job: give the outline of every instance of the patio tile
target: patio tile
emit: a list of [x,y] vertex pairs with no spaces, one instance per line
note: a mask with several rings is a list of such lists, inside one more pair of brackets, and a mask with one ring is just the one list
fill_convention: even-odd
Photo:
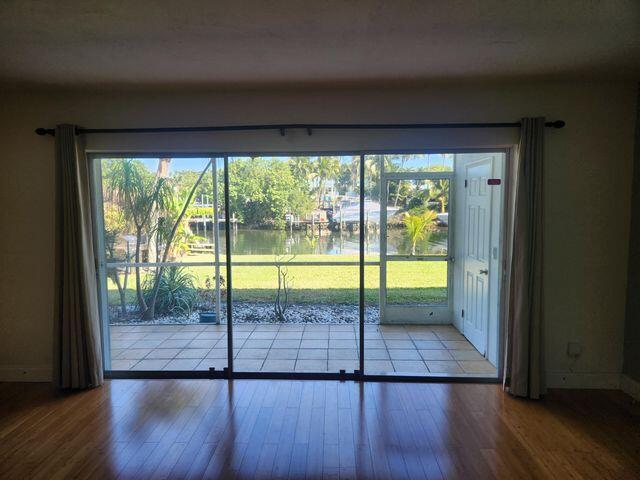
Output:
[[409,335],[412,339],[417,340],[438,340],[438,338],[434,332],[428,331],[416,331],[414,332],[409,332]]
[[170,325],[156,325],[151,328],[151,332],[167,332],[174,333],[178,331],[181,331],[182,327],[182,325],[174,325],[168,324]]
[[272,332],[276,332],[280,329],[280,325],[277,325],[270,324],[266,325],[256,325],[254,330],[252,331],[257,332],[263,332],[267,331]]
[[466,340],[462,341],[457,341],[443,340],[442,342],[445,346],[447,349],[456,350],[475,350],[473,346],[467,341]]
[[308,340],[319,339],[328,340],[329,336],[329,332],[328,330],[324,331],[307,331],[305,330],[302,337],[303,340]]
[[131,370],[146,370],[151,371],[158,370],[162,370],[169,360],[163,359],[151,359],[147,360],[141,360],[132,367]]
[[391,359],[394,360],[421,360],[421,357],[418,351],[414,349],[393,349],[388,351]]
[[349,360],[345,359],[337,360],[331,360],[331,358],[328,362],[328,372],[338,372],[342,369],[347,372],[351,372],[359,367],[359,362],[356,360]]
[[302,337],[303,331],[282,331],[282,330],[277,333],[276,337],[276,340],[300,340]]
[[443,343],[439,341],[435,340],[436,341],[428,340],[414,340],[414,343],[417,348],[420,349],[430,350],[435,349],[445,349],[445,347]]
[[219,339],[225,336],[225,332],[217,331],[205,331],[203,332],[198,334],[197,339]]
[[480,353],[475,350],[449,350],[449,352],[455,360],[472,361],[487,361]]
[[266,372],[293,372],[297,360],[291,359],[267,359],[262,366],[261,371]]
[[385,340],[385,343],[388,349],[415,349],[415,347],[414,343],[410,340]]
[[[272,340],[276,338],[277,332],[273,331],[255,331],[247,338],[255,340],[262,339],[267,339]],[[234,337],[235,339],[235,334]]]
[[308,340],[302,339],[300,346],[301,349],[324,349],[328,348],[329,341],[327,340],[316,339]]
[[331,331],[329,335],[329,339],[334,340],[339,340],[344,339],[346,340],[355,339],[355,332],[353,331]]
[[144,359],[171,359],[175,357],[180,351],[180,349],[153,349]]
[[110,369],[115,371],[120,370],[129,370],[140,360],[134,359],[136,360],[126,360],[119,359],[115,360],[112,360]]
[[394,360],[392,361],[395,371],[399,373],[427,373],[428,371],[426,366],[424,362],[415,360]]
[[355,329],[353,324],[331,324],[330,327],[330,332],[343,331],[354,331]]
[[365,373],[377,373],[375,372],[387,373],[394,372],[394,368],[392,362],[388,360],[372,360],[365,363]]
[[436,331],[435,334],[440,340],[449,340],[462,341],[466,341],[466,338],[458,332],[456,330],[455,332],[451,331],[441,331],[443,332]]
[[[328,352],[327,349],[310,349],[302,348],[299,350],[297,350],[297,359],[310,360],[314,359],[321,360],[327,360],[328,356]],[[278,349],[273,351],[279,351]]]
[[308,324],[310,325],[305,325],[304,331],[307,332],[312,332],[310,331],[319,332],[317,331],[324,332],[329,332],[329,325],[327,324]]
[[432,349],[430,350],[419,350],[420,354],[424,360],[452,360],[455,359],[451,356],[450,351],[443,349]]
[[117,359],[123,352],[127,351],[127,349],[113,349],[113,347],[110,351],[112,360],[113,359]]
[[189,339],[169,339],[164,341],[157,347],[162,348],[184,348],[192,341]]
[[186,339],[190,340],[194,339],[198,336],[198,332],[196,331],[180,331],[182,332],[177,332],[173,334],[170,338],[171,339]]
[[132,346],[132,348],[155,348],[159,346],[162,342],[164,340],[137,340]]
[[236,358],[241,359],[265,359],[269,351],[268,349],[242,348],[238,353]]
[[182,359],[202,359],[209,353],[210,349],[190,348],[182,350],[177,354],[175,358]]
[[171,332],[153,332],[146,334],[143,339],[146,340],[165,340],[169,338],[172,334]]
[[119,359],[126,360],[137,359],[141,359],[148,355],[151,349],[128,349],[120,354]]
[[301,340],[295,340],[291,339],[283,340],[279,340],[275,339],[273,343],[271,348],[273,349],[284,348],[297,348],[300,346]]
[[388,360],[390,357],[388,351],[385,349],[365,349],[365,360]]
[[481,361],[458,361],[459,364],[466,373],[485,373],[493,375],[497,374],[495,367],[485,360]]
[[336,349],[330,348],[328,351],[328,358],[331,360],[345,359],[348,360],[356,360],[358,357],[357,353],[355,349]]
[[234,339],[245,339],[249,338],[252,334],[252,332],[250,331],[236,331],[234,326],[233,335]]
[[269,339],[247,339],[242,346],[244,348],[255,348],[266,349],[270,348],[272,343],[273,343],[273,340]]
[[353,340],[329,340],[329,348],[334,349],[354,349],[356,348],[356,344],[355,339]]
[[111,343],[111,348],[122,349],[126,349],[131,347],[136,340],[121,340],[117,339],[119,340],[112,340]]
[[260,371],[264,360],[254,359],[240,359],[234,362],[234,369],[240,371],[253,371],[257,372]]
[[187,348],[205,348],[209,349],[213,348],[218,341],[219,340],[213,339],[199,339],[197,338],[193,340],[187,345]]
[[[260,327],[260,325],[253,324],[247,323],[235,323],[234,321],[233,327],[234,331],[247,331],[251,332],[253,331],[258,327]],[[270,327],[273,325],[262,325],[262,327]],[[276,324],[274,327],[278,327]]]
[[386,340],[410,340],[410,338],[409,334],[405,331],[383,331],[382,333],[382,337]]
[[150,332],[125,332],[120,335],[119,334],[119,339],[126,340],[141,340],[145,338]]
[[184,325],[182,331],[197,332],[201,332],[205,330],[206,326],[207,325],[199,324],[186,324],[188,325]]
[[304,331],[305,329],[305,325],[303,324],[281,324],[280,327],[279,331],[281,332],[286,331]]
[[463,371],[456,361],[425,361],[431,373],[463,373]]
[[[227,349],[225,348],[213,348],[206,356],[206,358],[223,359],[227,359]],[[240,349],[238,348],[234,348],[234,358],[236,357]]]
[[366,333],[365,336],[365,342],[364,340],[365,347],[365,351],[368,349],[386,349],[386,345],[383,340],[367,340]]
[[167,363],[163,370],[194,370],[198,366],[202,359],[173,359]]
[[295,371],[298,372],[302,371],[309,372],[327,372],[327,360],[297,360],[295,366]]
[[295,360],[298,356],[299,349],[271,349],[268,353],[266,358],[270,360],[291,359]]

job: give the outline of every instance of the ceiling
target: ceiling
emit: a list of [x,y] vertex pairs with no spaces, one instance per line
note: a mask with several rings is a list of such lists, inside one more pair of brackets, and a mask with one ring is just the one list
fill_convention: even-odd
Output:
[[449,79],[548,78],[640,78],[640,1],[636,0],[531,0],[527,1],[471,0],[416,1],[398,0],[217,0],[93,0],[71,1],[1,0],[0,5],[0,82],[29,85],[146,87],[167,86],[256,87],[270,85],[416,83]]

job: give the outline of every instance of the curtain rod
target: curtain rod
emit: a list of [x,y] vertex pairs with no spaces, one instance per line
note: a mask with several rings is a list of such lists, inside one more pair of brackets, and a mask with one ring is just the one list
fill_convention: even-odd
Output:
[[[428,123],[406,124],[276,124],[254,125],[213,126],[191,127],[168,127],[146,128],[106,128],[102,129],[76,128],[76,135],[103,133],[101,134],[124,133],[175,133],[198,132],[239,131],[278,130],[283,137],[287,129],[305,129],[310,136],[313,130],[355,130],[378,129],[455,129],[496,128],[521,128],[521,122],[499,122],[497,123]],[[562,119],[545,123],[546,127],[559,129],[565,127],[565,123]],[[55,129],[37,128],[34,133],[41,136],[50,135],[55,137]]]

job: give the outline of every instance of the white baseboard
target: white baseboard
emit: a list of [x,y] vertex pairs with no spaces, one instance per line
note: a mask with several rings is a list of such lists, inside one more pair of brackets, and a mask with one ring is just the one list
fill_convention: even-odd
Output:
[[52,368],[50,365],[28,366],[4,365],[6,366],[0,366],[0,381],[5,382],[52,382]]
[[620,389],[620,379],[621,375],[617,373],[578,373],[556,372],[547,372],[546,377],[546,386],[549,388],[573,388],[596,389]]
[[620,381],[620,389],[629,395],[636,400],[640,400],[640,382],[622,373]]

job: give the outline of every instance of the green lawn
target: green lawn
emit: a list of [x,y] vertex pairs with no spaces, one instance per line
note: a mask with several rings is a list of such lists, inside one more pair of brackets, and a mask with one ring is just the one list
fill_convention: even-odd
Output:
[[[290,301],[294,303],[358,303],[359,269],[358,265],[325,266],[321,265],[289,265],[288,269],[291,280]],[[446,262],[419,262],[399,261],[388,264],[388,303],[404,304],[409,303],[446,303],[447,266]],[[249,266],[233,265],[232,275],[234,300],[243,301],[273,301],[277,287],[277,276],[275,266]],[[365,301],[371,305],[379,302],[379,266],[365,266]],[[334,262],[339,261],[358,262],[358,255],[300,255],[295,258],[294,262]],[[207,276],[214,278],[214,267],[186,267],[194,277],[197,285],[203,289]],[[243,255],[234,257],[233,262],[274,262],[273,255]],[[118,294],[115,284],[109,279],[108,284],[110,304],[118,304]],[[196,255],[182,259],[186,261],[213,261],[213,255]],[[128,301],[135,301],[134,280],[130,275],[127,292]],[[225,277],[225,268],[221,267],[221,274]],[[374,261],[378,258],[366,258],[366,261]]]

